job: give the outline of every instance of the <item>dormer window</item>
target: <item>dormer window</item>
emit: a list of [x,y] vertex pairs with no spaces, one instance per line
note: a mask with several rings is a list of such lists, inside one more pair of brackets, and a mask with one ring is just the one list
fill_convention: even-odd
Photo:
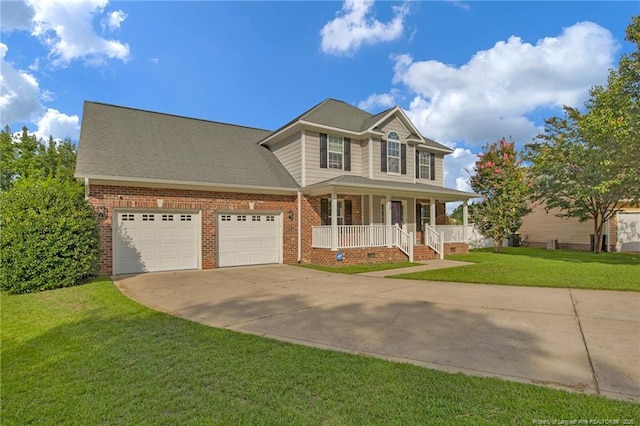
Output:
[[401,156],[400,139],[399,135],[395,132],[391,132],[388,134],[387,149],[387,153],[388,169],[387,169],[389,173],[400,173],[400,164]]
[[381,154],[382,158],[381,171],[396,174],[406,174],[406,145],[400,142],[400,136],[395,132],[393,131],[388,133],[386,141],[382,140]]
[[321,134],[320,135],[320,167],[325,168],[349,171],[351,170],[350,163],[350,145],[351,141],[350,138],[335,135]]

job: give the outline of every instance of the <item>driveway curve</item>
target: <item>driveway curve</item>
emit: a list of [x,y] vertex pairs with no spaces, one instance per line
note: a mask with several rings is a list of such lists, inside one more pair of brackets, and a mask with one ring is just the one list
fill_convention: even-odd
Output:
[[144,274],[112,277],[115,283],[125,295],[149,307],[210,326],[263,336],[295,343],[406,362],[440,370],[500,378],[627,400],[640,401],[640,293],[625,292],[518,287],[389,279],[375,276],[332,274],[289,265],[269,265],[208,270]]

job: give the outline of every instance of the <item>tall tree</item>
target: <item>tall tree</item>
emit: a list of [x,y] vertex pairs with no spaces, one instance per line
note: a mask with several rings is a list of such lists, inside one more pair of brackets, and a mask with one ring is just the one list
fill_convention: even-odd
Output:
[[553,117],[546,120],[544,132],[537,137],[535,142],[526,146],[526,158],[531,164],[532,200],[544,202],[546,211],[556,208],[560,210],[559,217],[574,217],[581,221],[593,220],[594,250],[598,253],[601,249],[605,223],[622,209],[640,202],[640,57],[637,50],[640,40],[640,16],[635,16],[627,29],[627,40],[636,43],[636,51],[622,57],[617,70],[610,70],[606,86],[593,86],[583,112],[568,106],[564,107],[564,117]]
[[482,235],[493,239],[495,253],[502,252],[503,240],[509,237],[519,229],[522,223],[522,219],[529,211],[526,200],[529,189],[525,181],[525,170],[522,166],[513,142],[508,142],[503,138],[498,142],[485,146],[474,167],[475,174],[471,178],[471,186],[474,191],[483,197],[483,201],[479,203],[470,211],[470,215],[476,227]]
[[23,127],[22,132],[14,136],[7,125],[0,133],[0,190],[5,191],[12,187],[17,179],[30,177],[41,178],[55,177],[64,180],[73,179],[76,159],[76,145],[69,139],[57,141],[50,137],[47,145],[29,132],[27,127]]

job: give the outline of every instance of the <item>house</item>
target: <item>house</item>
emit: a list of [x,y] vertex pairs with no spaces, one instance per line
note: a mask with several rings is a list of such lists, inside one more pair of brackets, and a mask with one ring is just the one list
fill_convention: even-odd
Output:
[[468,251],[464,226],[444,227],[445,202],[465,202],[476,194],[444,188],[444,157],[453,150],[421,135],[401,108],[395,107],[374,115],[337,100],[327,99],[275,131],[265,130],[85,101],[75,176],[84,180],[86,195],[99,219],[102,241],[102,273],[116,274],[274,263],[311,263],[328,265],[440,258],[445,252]]
[[[594,243],[591,239],[594,232],[592,220],[580,222],[575,218],[567,218],[557,217],[561,210],[553,209],[546,213],[543,205],[536,205],[532,207],[532,212],[525,216],[519,231],[528,246],[539,247],[545,247],[550,240],[555,240],[560,248],[567,248],[581,250],[592,250]],[[626,205],[615,217],[605,223],[604,227],[602,251],[631,251],[640,252],[640,208]]]

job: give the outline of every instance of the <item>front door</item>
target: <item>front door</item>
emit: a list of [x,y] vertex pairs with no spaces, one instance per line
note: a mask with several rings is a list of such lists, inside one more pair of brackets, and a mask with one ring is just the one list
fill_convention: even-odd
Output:
[[398,224],[401,228],[402,227],[403,221],[403,210],[402,201],[391,201],[391,213],[392,225]]

